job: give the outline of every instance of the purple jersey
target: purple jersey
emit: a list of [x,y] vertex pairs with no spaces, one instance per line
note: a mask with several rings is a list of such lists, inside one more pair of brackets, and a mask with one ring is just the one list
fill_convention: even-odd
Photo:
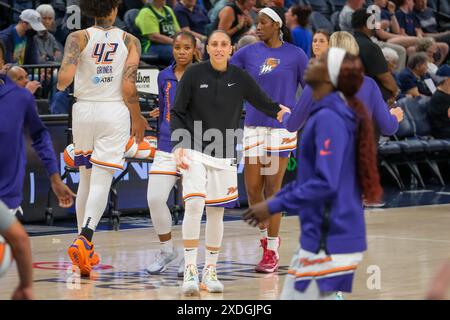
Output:
[[[286,185],[273,197],[268,202],[269,212],[273,214],[278,212],[285,211],[298,214],[301,221],[301,248],[307,251],[316,253],[322,248],[329,254],[341,254],[362,252],[366,250],[366,238],[364,212],[362,202],[362,190],[358,179],[357,164],[357,116],[337,92],[334,92],[313,103],[310,117],[304,128],[299,145],[300,153],[298,163],[297,180]],[[326,224],[328,228],[322,228]]]
[[174,73],[174,69],[175,65],[173,63],[172,65],[161,71],[158,76],[157,83],[158,81],[159,101],[159,105],[158,103],[160,113],[158,122],[159,124],[158,145],[158,149],[165,152],[171,152],[172,150],[171,140],[170,119],[170,110],[173,105],[175,97],[178,81]]
[[9,208],[14,209],[20,206],[22,200],[24,179],[26,171],[26,145],[25,132],[31,137],[33,147],[38,154],[46,169],[49,176],[59,171],[59,169],[50,135],[47,129],[40,119],[38,114],[34,97],[28,90],[19,87],[9,78],[4,75],[0,75],[0,79],[4,84],[0,84],[0,144],[1,148],[0,159],[0,200],[4,202]]
[[[389,113],[389,109],[383,98],[379,88],[376,83],[372,78],[365,76],[364,81],[356,95],[356,96],[365,106],[369,114],[375,122],[383,135],[393,135],[398,129],[399,124],[395,116]],[[301,98],[293,109],[291,114],[286,114],[283,118],[283,123],[286,129],[292,132],[297,131],[303,127],[310,114],[313,107],[312,90],[307,84],[302,93]]]
[[[245,70],[255,79],[258,84],[268,95],[272,100],[291,108],[296,104],[296,94],[299,83],[303,88],[304,84],[303,75],[309,60],[303,50],[291,44],[284,42],[280,48],[269,48],[262,41],[254,44],[246,46],[234,54],[229,62]],[[245,126],[261,126],[275,128],[282,128],[283,126],[275,119],[269,117],[246,102],[245,107],[246,111]]]

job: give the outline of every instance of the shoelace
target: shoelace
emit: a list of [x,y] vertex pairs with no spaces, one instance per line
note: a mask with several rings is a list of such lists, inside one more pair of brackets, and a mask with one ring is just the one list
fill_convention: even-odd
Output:
[[271,262],[275,261],[276,254],[275,251],[274,251],[267,249],[264,253],[264,261],[267,262]]
[[190,266],[185,272],[184,278],[187,279],[184,281],[190,281],[195,280],[195,276],[196,272],[193,266]]
[[212,281],[218,281],[216,269],[214,268],[208,268],[207,270],[209,277]]

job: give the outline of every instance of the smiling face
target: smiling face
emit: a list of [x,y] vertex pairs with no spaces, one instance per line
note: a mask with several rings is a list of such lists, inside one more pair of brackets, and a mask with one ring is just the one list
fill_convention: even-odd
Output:
[[222,32],[214,32],[210,37],[208,41],[207,50],[208,53],[212,62],[220,65],[226,63],[230,57],[232,52],[232,47],[230,38]]

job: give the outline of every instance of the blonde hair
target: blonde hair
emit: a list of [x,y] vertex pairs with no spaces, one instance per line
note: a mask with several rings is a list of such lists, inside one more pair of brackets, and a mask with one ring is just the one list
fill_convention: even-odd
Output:
[[341,48],[345,50],[350,54],[358,56],[359,54],[359,47],[354,37],[349,32],[343,31],[338,31],[333,33],[330,37],[329,44],[330,47],[337,47]]

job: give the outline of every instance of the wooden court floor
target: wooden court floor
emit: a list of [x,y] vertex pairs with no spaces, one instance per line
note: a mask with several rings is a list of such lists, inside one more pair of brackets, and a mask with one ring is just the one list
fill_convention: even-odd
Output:
[[[283,219],[281,231],[280,271],[276,274],[263,275],[253,272],[253,266],[259,261],[261,254],[257,231],[240,221],[225,222],[225,233],[218,271],[219,278],[225,284],[225,292],[221,294],[210,294],[202,292],[200,297],[186,298],[180,295],[179,286],[182,280],[176,276],[177,262],[162,275],[150,276],[145,273],[145,269],[157,253],[158,241],[153,229],[135,229],[131,230],[100,232],[95,235],[94,239],[96,250],[102,257],[101,267],[95,269],[90,279],[79,278],[77,274],[72,273],[66,251],[75,234],[35,237],[31,238],[34,264],[34,291],[36,299],[233,299],[277,299],[283,284],[287,267],[293,252],[298,244],[299,225],[297,217],[287,217]],[[357,271],[354,283],[354,292],[350,295],[344,295],[345,299],[422,299],[437,267],[445,258],[450,258],[450,204],[390,209],[380,209],[366,212],[368,249]],[[18,281],[15,266],[0,281],[0,299],[9,299],[11,293]],[[175,242],[180,245],[181,226],[175,226],[174,233]],[[199,251],[199,263],[203,262],[203,245]],[[202,237],[205,231],[202,225]]]

